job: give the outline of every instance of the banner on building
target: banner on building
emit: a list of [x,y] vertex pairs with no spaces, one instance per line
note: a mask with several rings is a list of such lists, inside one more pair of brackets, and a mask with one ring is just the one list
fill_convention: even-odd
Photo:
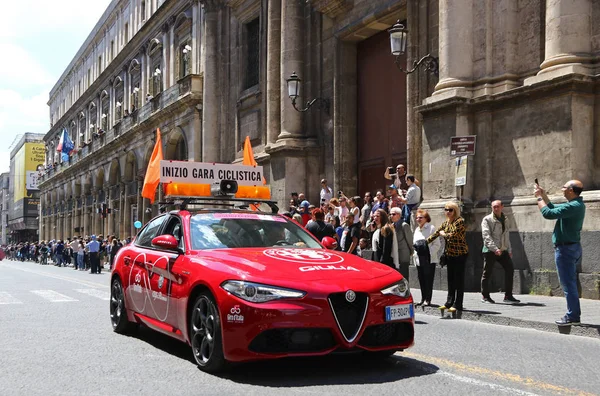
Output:
[[43,143],[36,142],[36,143],[29,142],[24,144],[21,148],[15,155],[13,159],[14,163],[13,172],[14,187],[13,200],[14,204],[13,219],[28,216],[37,216],[39,200],[38,191],[38,166],[44,166],[45,158],[45,148]]

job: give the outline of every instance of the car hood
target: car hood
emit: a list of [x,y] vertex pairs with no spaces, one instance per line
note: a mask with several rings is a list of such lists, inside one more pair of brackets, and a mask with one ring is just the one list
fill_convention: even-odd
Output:
[[266,248],[236,248],[199,251],[197,257],[212,267],[221,266],[234,271],[239,275],[266,277],[273,279],[281,279],[303,281],[312,281],[332,279],[341,277],[347,280],[368,280],[385,276],[396,271],[390,267],[371,261],[363,259],[355,255],[323,249]]

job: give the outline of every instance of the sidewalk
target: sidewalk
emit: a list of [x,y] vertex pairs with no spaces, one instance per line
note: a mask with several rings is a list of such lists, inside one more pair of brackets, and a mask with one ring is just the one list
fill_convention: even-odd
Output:
[[[492,293],[491,296],[496,304],[481,303],[481,294],[471,292],[464,295],[464,309],[460,318],[464,320],[479,321],[492,324],[527,328],[556,333],[577,335],[596,338],[600,339],[600,300],[580,299],[582,313],[580,326],[571,326],[559,327],[553,322],[561,317],[566,313],[566,299],[562,297],[553,297],[534,295],[514,295],[522,302],[518,304],[506,304],[502,302],[504,297],[503,293]],[[415,307],[416,321],[421,314],[441,316],[438,306],[443,304],[446,300],[447,291],[434,290],[431,307]],[[421,301],[421,290],[410,288],[415,302]],[[450,312],[446,311],[444,317],[451,318]]]

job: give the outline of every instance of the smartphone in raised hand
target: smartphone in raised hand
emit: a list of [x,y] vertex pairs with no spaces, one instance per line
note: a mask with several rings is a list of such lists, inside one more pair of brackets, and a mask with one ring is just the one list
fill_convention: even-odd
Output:
[[539,186],[539,183],[537,178],[534,179],[535,184]]

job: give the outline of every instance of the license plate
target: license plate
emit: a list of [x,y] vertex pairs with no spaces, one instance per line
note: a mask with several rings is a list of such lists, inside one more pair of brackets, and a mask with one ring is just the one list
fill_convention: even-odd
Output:
[[406,305],[401,305],[389,306],[385,307],[385,321],[391,321],[409,319],[414,317],[414,308],[412,304],[408,304]]

